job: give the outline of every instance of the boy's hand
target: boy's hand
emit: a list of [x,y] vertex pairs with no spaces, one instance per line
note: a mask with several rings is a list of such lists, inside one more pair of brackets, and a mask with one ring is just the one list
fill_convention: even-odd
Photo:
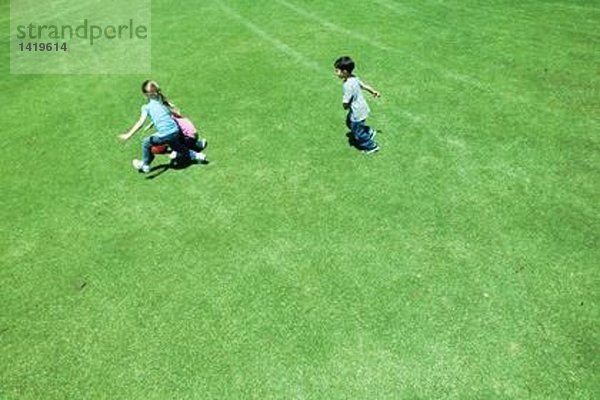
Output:
[[381,93],[378,91],[374,90],[372,93],[373,97],[375,98],[379,98],[381,97]]
[[131,136],[127,133],[123,133],[125,134],[118,135],[118,139],[122,140],[120,141],[125,141],[129,139],[130,137]]

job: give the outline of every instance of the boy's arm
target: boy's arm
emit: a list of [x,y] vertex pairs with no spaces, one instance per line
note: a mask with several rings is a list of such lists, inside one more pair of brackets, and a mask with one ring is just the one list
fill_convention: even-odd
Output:
[[353,95],[351,91],[347,86],[345,83],[343,87],[343,92],[342,105],[344,109],[345,110],[346,110],[350,109],[353,99]]
[[119,135],[118,138],[124,141],[128,140],[130,138],[143,126],[144,122],[146,119],[146,114],[141,114],[140,118],[130,130],[126,133]]
[[374,96],[376,98],[377,98],[381,97],[381,93],[372,87],[362,82],[360,82],[360,88],[368,92]]

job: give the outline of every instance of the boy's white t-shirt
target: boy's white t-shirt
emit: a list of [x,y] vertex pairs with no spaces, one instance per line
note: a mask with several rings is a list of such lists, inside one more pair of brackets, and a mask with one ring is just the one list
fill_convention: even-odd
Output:
[[360,85],[360,81],[358,77],[351,76],[343,83],[343,103],[350,104],[350,110],[351,108],[350,117],[351,121],[356,122],[365,120],[369,116],[370,109],[363,95]]

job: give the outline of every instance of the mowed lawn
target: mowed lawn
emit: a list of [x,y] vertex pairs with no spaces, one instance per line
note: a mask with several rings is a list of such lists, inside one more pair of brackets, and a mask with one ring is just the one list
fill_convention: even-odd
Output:
[[[600,1],[412,1],[220,0],[168,2],[152,0],[152,76],[9,75],[8,43],[3,42],[0,121],[4,142],[0,166],[0,399],[596,399],[600,397],[599,255]],[[154,78],[209,139],[209,165],[167,171],[151,179],[131,169],[131,159],[139,157],[142,133],[123,145],[115,137],[133,125],[144,101],[138,86],[145,79]],[[340,82],[333,74],[333,60],[347,54],[357,60],[357,75],[383,92],[380,100],[369,100],[382,151],[368,157],[347,146]],[[0,4],[2,33],[9,36],[9,1]]]

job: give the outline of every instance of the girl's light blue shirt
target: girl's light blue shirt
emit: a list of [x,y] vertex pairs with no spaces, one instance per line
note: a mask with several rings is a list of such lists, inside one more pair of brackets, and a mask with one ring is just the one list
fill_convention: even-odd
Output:
[[148,103],[142,106],[141,110],[143,118],[150,117],[159,136],[167,136],[179,131],[179,127],[172,117],[169,109],[157,99],[150,99]]

